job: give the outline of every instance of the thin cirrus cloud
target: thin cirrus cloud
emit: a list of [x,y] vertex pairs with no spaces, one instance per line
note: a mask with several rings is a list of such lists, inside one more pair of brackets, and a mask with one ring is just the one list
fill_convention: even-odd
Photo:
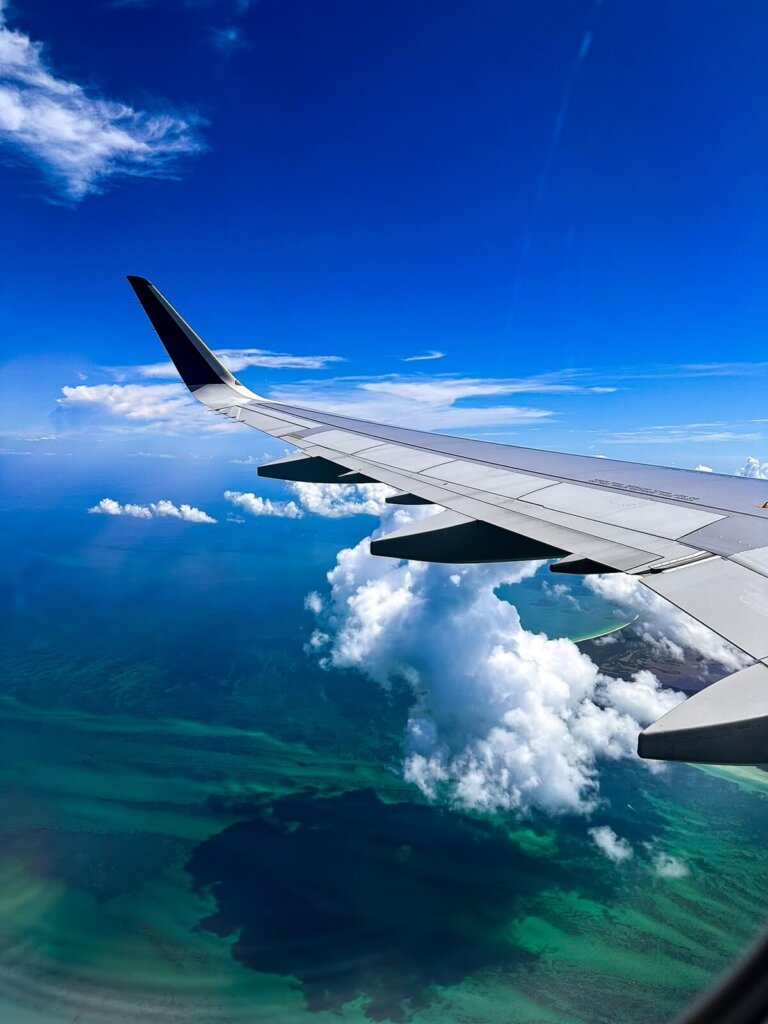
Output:
[[444,358],[446,354],[442,351],[438,350],[430,350],[423,354],[416,354],[404,358],[403,362],[409,362],[432,361]]
[[248,49],[248,44],[241,29],[238,26],[232,25],[212,29],[211,40],[215,48],[225,54],[230,54],[239,49]]
[[335,378],[320,382],[302,382],[275,386],[270,393],[274,400],[353,417],[383,422],[400,422],[421,429],[463,429],[514,424],[535,424],[553,417],[552,411],[532,406],[520,406],[492,400],[519,395],[606,394],[616,390],[611,387],[585,385],[565,373],[527,378],[490,378],[449,376],[407,377],[400,376]]
[[424,401],[451,402],[461,399],[526,393],[533,394],[598,394],[613,393],[616,389],[612,387],[586,386],[555,377],[537,377],[521,379],[456,377],[437,377],[416,380],[384,379],[361,384],[362,389],[371,393],[388,394],[404,398]]
[[127,104],[95,95],[76,83],[57,76],[44,57],[43,46],[22,32],[8,27],[5,15],[5,0],[0,0],[0,145],[37,165],[66,201],[78,202],[91,193],[102,191],[110,178],[117,176],[167,177],[181,158],[200,152],[204,148],[199,132],[200,118],[167,112],[150,113]]
[[170,518],[197,524],[216,524],[216,519],[200,509],[185,503],[178,506],[165,498],[148,504],[121,503],[111,498],[102,498],[98,503],[87,510],[91,514],[98,514],[116,517],[122,516],[132,518],[147,520],[151,519]]
[[619,445],[648,444],[690,444],[756,440],[761,436],[757,433],[732,428],[737,425],[721,422],[655,425],[634,430],[614,432],[602,438],[602,443]]
[[[351,376],[273,385],[269,392],[269,399],[350,417],[382,422],[406,423],[412,427],[426,429],[461,429],[542,423],[554,415],[550,409],[512,404],[504,400],[516,395],[603,395],[615,392],[613,387],[586,383],[569,371],[526,378],[504,378],[445,376]],[[239,429],[237,424],[215,419],[188,397],[185,389],[178,384],[121,382],[135,376],[153,381],[177,375],[170,362],[161,363],[110,369],[121,383],[66,386],[57,402],[61,411],[89,413],[92,422],[100,415],[108,429],[117,430],[124,426],[162,433],[179,433],[193,429],[206,434]],[[235,372],[254,366],[272,368],[321,369],[342,359],[334,355],[299,355],[249,348],[219,350],[220,358]]]
[[[258,348],[218,349],[216,354],[231,372],[238,372],[251,367],[278,369],[282,368],[312,370],[325,368],[329,364],[344,361],[342,357],[334,355],[300,355],[276,352]],[[178,372],[170,361],[166,361],[130,368],[118,368],[115,372],[119,374],[137,373],[140,377],[161,379],[178,377]]]
[[[488,425],[536,423],[551,417],[551,410],[488,402],[491,398],[517,393],[548,392],[553,385],[558,391],[567,386],[541,383],[474,378],[424,381],[396,378],[384,380],[364,378],[336,378],[323,382],[305,382],[274,386],[269,399],[375,421],[406,422],[413,427],[434,428],[469,428]],[[172,434],[194,431],[207,434],[238,430],[240,425],[213,416],[192,399],[182,385],[177,383],[102,383],[65,386],[57,403],[60,414],[71,417],[75,426],[78,416],[86,417],[89,427],[99,424],[112,432],[128,430]],[[461,405],[464,399],[480,399],[486,403],[481,405]]]

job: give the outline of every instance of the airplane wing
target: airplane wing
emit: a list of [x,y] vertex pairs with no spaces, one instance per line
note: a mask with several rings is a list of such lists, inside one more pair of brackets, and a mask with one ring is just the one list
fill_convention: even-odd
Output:
[[755,663],[707,687],[645,729],[639,736],[638,753],[645,758],[727,764],[768,763],[768,482],[512,446],[385,425],[270,401],[245,388],[222,364],[155,287],[143,277],[127,278],[179,373],[194,397],[218,414],[254,427],[297,448],[297,453],[258,468],[261,476],[285,480],[337,483],[383,482],[399,490],[392,503],[440,505],[444,511],[371,542],[371,552],[389,557],[455,563],[553,559],[552,572],[577,574],[625,572],[700,621],[751,657]]

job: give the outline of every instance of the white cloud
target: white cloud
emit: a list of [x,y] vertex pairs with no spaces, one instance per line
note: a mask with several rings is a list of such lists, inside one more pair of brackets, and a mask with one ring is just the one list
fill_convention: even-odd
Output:
[[243,492],[228,490],[224,492],[225,499],[253,516],[266,516],[297,519],[303,517],[304,513],[294,501],[281,502],[263,498],[251,492]]
[[362,383],[360,387],[365,391],[376,394],[384,394],[425,403],[442,405],[469,398],[499,396],[526,393],[542,394],[561,393],[604,393],[616,389],[588,387],[564,381],[554,376],[525,379],[432,377],[428,379],[402,380],[395,378]]
[[615,863],[625,862],[633,857],[633,850],[631,845],[626,839],[619,837],[610,826],[600,826],[588,829],[588,834],[596,846],[607,858]]
[[[336,566],[328,573],[330,591],[311,645],[326,668],[356,668],[384,687],[401,678],[413,687],[414,696],[405,741],[404,775],[431,798],[442,797],[460,806],[482,810],[502,808],[523,813],[536,808],[552,813],[588,813],[596,804],[598,788],[597,765],[602,758],[634,757],[638,730],[677,704],[681,695],[661,689],[651,673],[643,672],[630,682],[602,676],[594,663],[567,639],[554,640],[523,630],[516,609],[493,593],[501,583],[518,581],[534,573],[541,563],[466,566],[461,567],[401,562],[370,556],[367,540],[338,554]],[[386,510],[385,521],[390,528],[406,522],[424,511]]]
[[136,458],[146,458],[166,460],[177,458],[174,454],[170,453],[160,452],[137,451],[135,452],[127,453],[127,457]]
[[434,361],[445,357],[445,353],[438,350],[430,350],[423,354],[417,354],[403,358],[403,362]]
[[[602,393],[616,389],[582,384],[570,370],[526,379],[464,378],[442,376],[409,378],[399,376],[334,378],[326,381],[304,381],[272,387],[269,400],[372,421],[405,423],[415,428],[474,429],[478,427],[517,424],[539,424],[553,416],[548,409],[491,402],[515,394]],[[180,383],[130,383],[131,374],[159,380],[176,374],[169,362],[111,369],[119,378],[116,383],[64,387],[59,406],[69,410],[81,409],[106,418],[114,427],[119,419],[130,420],[134,430],[141,424],[147,432],[175,433],[191,429],[208,433],[236,430],[239,425],[227,419],[216,419],[191,400]],[[259,349],[224,349],[217,353],[234,372],[250,365],[320,369],[341,357],[333,356],[300,356],[269,352]]]
[[700,464],[695,467],[696,471],[707,473],[711,473],[714,471],[711,467],[701,464]]
[[259,465],[277,456],[272,455],[266,452],[258,456],[250,455],[245,458],[233,458],[228,460],[229,464],[244,465]]
[[203,511],[188,504],[182,504],[178,507],[168,500],[162,500],[151,504],[150,508],[156,517],[170,517],[183,519],[184,521],[196,523],[216,523],[215,519]]
[[761,463],[756,457],[749,456],[744,465],[737,470],[736,475],[744,477],[763,479],[768,479],[768,462]]
[[130,503],[122,504],[111,498],[104,498],[87,510],[92,514],[101,514],[113,516],[124,516],[143,519],[162,518],[175,518],[187,522],[201,524],[214,524],[216,520],[205,512],[184,502],[178,506],[166,499],[144,505]]
[[687,864],[681,859],[665,853],[659,852],[653,856],[652,862],[656,873],[662,878],[671,879],[681,879],[690,876],[690,870]]
[[673,444],[686,445],[704,443],[718,443],[739,440],[754,440],[761,436],[753,432],[744,432],[732,429],[733,424],[716,422],[650,426],[633,430],[615,432],[604,437],[602,443],[607,444]]
[[179,158],[199,151],[203,148],[197,132],[197,119],[166,113],[148,113],[126,104],[90,95],[82,86],[55,75],[44,57],[42,45],[21,32],[8,28],[0,1],[0,143],[37,164],[67,199],[75,201],[103,188],[108,178],[118,175],[153,177],[167,176]]
[[686,651],[695,653],[710,661],[717,662],[731,673],[751,663],[751,659],[698,621],[643,586],[637,578],[620,573],[585,577],[585,585],[607,600],[615,603],[637,616],[631,628],[649,643],[659,658],[683,661]]
[[381,422],[405,423],[416,429],[454,429],[503,424],[538,423],[551,417],[552,413],[545,409],[507,405],[464,406],[456,404],[466,396],[459,388],[445,389],[427,386],[411,390],[407,388],[375,390],[368,386],[371,382],[328,381],[314,384],[307,382],[278,386],[272,389],[270,396],[273,400],[335,414]]
[[360,485],[345,485],[290,482],[288,488],[298,500],[285,502],[266,499],[251,492],[225,491],[225,498],[255,516],[277,516],[291,518],[300,518],[307,514],[318,515],[327,518],[342,518],[362,514],[379,516],[387,507],[384,499],[395,491],[384,484]]
[[[345,415],[381,421],[398,420],[415,427],[456,427],[497,423],[534,423],[552,415],[545,410],[507,406],[485,406],[481,408],[454,407],[452,403],[462,397],[461,391],[453,391],[450,399],[421,392],[414,398],[370,393],[355,385],[337,387],[304,383],[273,389],[270,399]],[[139,429],[154,433],[176,434],[193,430],[200,433],[230,432],[240,428],[239,424],[217,417],[194,401],[181,383],[148,384],[134,383],[105,383],[93,385],[64,386],[58,406],[69,412],[87,413],[92,417],[100,417],[114,430],[122,420],[134,431]]]
[[366,484],[362,485],[342,484],[326,484],[295,482],[290,482],[287,487],[298,499],[305,511],[328,518],[342,518],[362,514],[378,516],[387,508],[385,498],[395,493],[394,489],[384,484]]
[[[330,363],[343,361],[342,357],[331,355],[310,355],[306,356],[272,352],[268,350],[256,348],[228,348],[216,350],[216,354],[231,372],[237,372],[250,367],[257,367],[273,369],[287,368],[300,369],[323,369]],[[122,367],[114,371],[118,376],[129,373],[135,373],[146,378],[178,378],[178,373],[170,361],[140,365],[136,367]]]
[[480,427],[524,423],[538,423],[551,417],[551,410],[490,401],[514,395],[599,394],[615,391],[613,387],[593,386],[572,370],[526,378],[459,377],[444,375],[401,376],[396,374],[379,377],[341,377],[319,382],[304,382],[276,386],[270,391],[272,400],[324,410],[336,414],[383,422],[396,422],[423,429]]
[[214,46],[218,49],[225,53],[231,53],[236,50],[249,47],[240,28],[231,25],[221,28],[212,29],[211,38]]
[[57,400],[58,407],[68,414],[87,415],[90,422],[97,422],[112,430],[168,434],[195,433],[227,433],[238,429],[238,425],[229,420],[216,417],[192,398],[183,384],[105,384],[66,386],[62,388],[62,397]]
[[104,514],[114,516],[127,516],[137,518],[149,519],[152,518],[152,513],[148,506],[144,506],[135,504],[121,504],[110,498],[102,498],[97,504],[87,510],[92,514]]

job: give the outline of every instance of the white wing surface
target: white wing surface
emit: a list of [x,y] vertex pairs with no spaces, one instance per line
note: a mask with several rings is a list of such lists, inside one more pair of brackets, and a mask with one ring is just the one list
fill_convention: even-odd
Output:
[[128,279],[179,373],[194,397],[217,413],[279,438],[298,449],[296,454],[259,468],[260,475],[279,479],[335,483],[382,482],[399,489],[395,504],[431,503],[446,511],[370,543],[372,553],[391,557],[444,562],[484,562],[552,558],[552,572],[579,574],[621,571],[636,576],[644,585],[687,612],[753,658],[755,664],[723,679],[683,703],[641,733],[637,747],[642,757],[727,764],[768,763],[768,506],[768,485],[760,481],[498,444],[380,424],[265,400],[239,383],[151,283],[133,275]]

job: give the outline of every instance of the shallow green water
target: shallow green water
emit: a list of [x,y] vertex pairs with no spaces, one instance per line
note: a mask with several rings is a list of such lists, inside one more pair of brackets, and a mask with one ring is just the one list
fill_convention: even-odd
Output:
[[[0,1015],[3,1024],[142,1021],[228,1022],[410,1020],[421,1022],[657,1022],[668,1018],[741,952],[768,915],[768,870],[763,852],[768,790],[761,773],[676,767],[656,775],[640,764],[614,763],[602,768],[603,803],[591,824],[608,824],[632,842],[637,854],[629,863],[613,865],[595,850],[582,819],[475,818],[426,803],[398,774],[407,695],[386,694],[355,674],[323,673],[301,650],[312,623],[301,611],[304,592],[318,586],[353,527],[330,526],[328,539],[267,523],[257,551],[236,531],[221,548],[204,550],[171,532],[137,535],[128,526],[73,519],[48,534],[15,521],[16,535],[34,529],[35,545],[4,543],[12,585],[4,589],[0,716]],[[660,850],[686,862],[686,877],[660,877],[653,864]],[[519,603],[549,600],[531,583]],[[298,565],[289,554],[304,541],[307,558]]]

